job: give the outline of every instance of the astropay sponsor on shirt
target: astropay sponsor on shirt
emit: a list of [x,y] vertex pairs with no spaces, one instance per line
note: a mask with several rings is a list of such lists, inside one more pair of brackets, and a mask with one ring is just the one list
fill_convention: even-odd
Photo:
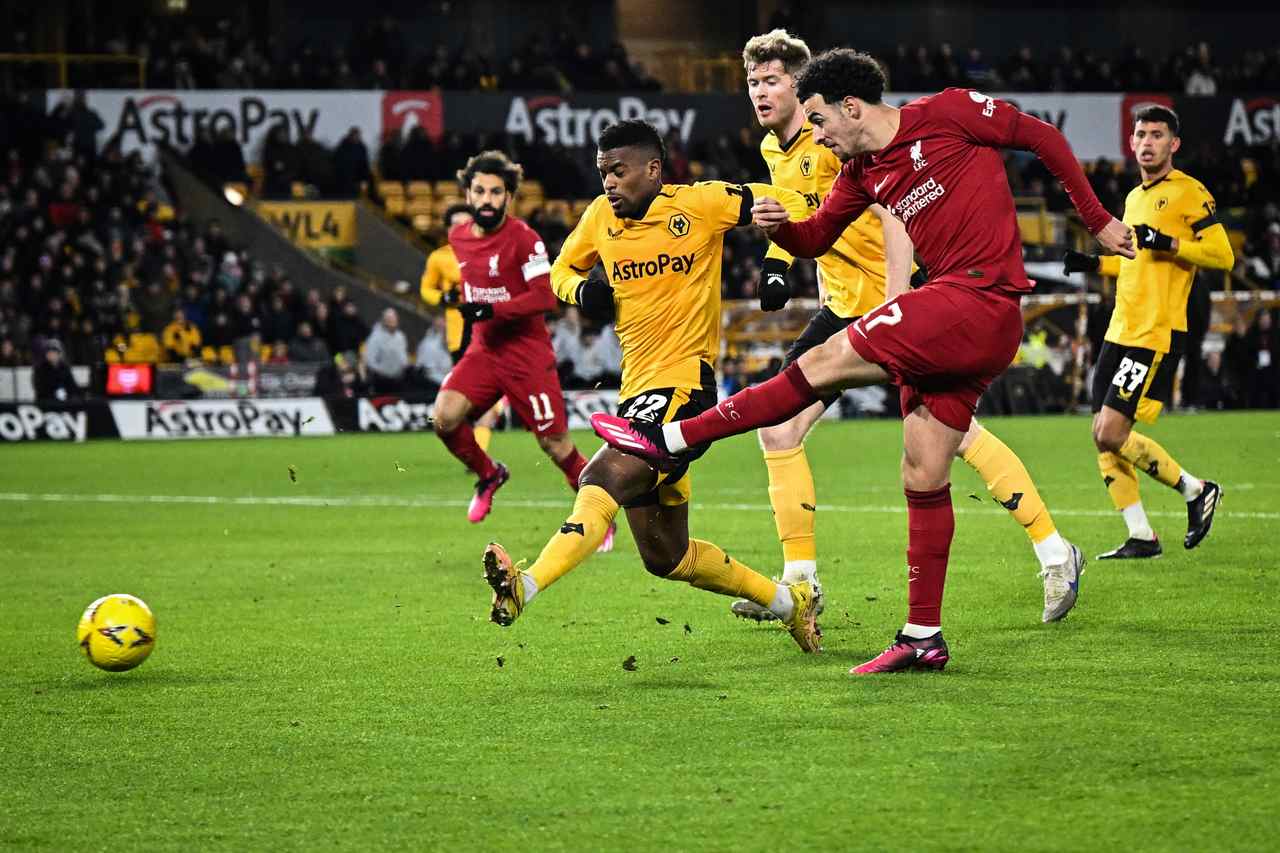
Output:
[[289,400],[191,401],[122,401],[109,404],[121,437],[127,440],[256,437],[289,437],[303,435],[333,435],[334,428],[326,406],[318,397]]

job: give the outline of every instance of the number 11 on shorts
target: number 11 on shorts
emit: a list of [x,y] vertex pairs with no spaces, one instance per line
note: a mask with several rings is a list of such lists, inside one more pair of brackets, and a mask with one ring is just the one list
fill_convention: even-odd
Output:
[[543,392],[535,395],[532,394],[528,396],[533,417],[536,422],[542,422],[551,421],[554,417],[551,401],[547,393]]

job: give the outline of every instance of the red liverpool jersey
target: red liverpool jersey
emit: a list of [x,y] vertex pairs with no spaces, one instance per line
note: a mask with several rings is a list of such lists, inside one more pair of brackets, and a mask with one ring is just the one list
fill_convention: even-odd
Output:
[[456,226],[448,233],[448,240],[457,258],[460,272],[463,301],[467,303],[492,303],[495,316],[472,326],[471,345],[497,355],[507,356],[531,350],[550,351],[551,344],[543,314],[555,308],[556,300],[550,285],[550,266],[545,245],[535,231],[522,220],[508,216],[496,230],[476,236],[474,226],[469,223]]
[[1008,104],[971,90],[954,88],[903,105],[899,130],[888,145],[876,152],[856,156],[845,164],[816,214],[805,221],[784,224],[772,235],[775,243],[798,257],[821,256],[844,229],[872,203],[882,204],[903,222],[916,250],[926,264],[930,280],[1022,293],[1033,288],[1024,270],[1016,212],[999,149],[1008,148],[1034,151],[1066,189],[1092,234],[1101,230],[1112,218],[1095,196],[1063,135],[1052,126]]

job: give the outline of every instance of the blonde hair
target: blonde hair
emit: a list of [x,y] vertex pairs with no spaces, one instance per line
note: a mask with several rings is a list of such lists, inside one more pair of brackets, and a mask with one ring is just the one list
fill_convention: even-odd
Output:
[[775,29],[770,32],[752,37],[744,47],[742,55],[745,69],[749,71],[753,66],[776,60],[781,62],[786,73],[795,76],[811,58],[810,49],[803,40],[793,36],[784,29]]

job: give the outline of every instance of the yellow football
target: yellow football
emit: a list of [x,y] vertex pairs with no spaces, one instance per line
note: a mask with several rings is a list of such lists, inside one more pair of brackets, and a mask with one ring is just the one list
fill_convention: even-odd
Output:
[[90,663],[102,669],[115,672],[130,670],[145,661],[156,644],[156,620],[149,607],[139,598],[126,594],[111,594],[95,600],[84,611],[77,629],[77,642]]

